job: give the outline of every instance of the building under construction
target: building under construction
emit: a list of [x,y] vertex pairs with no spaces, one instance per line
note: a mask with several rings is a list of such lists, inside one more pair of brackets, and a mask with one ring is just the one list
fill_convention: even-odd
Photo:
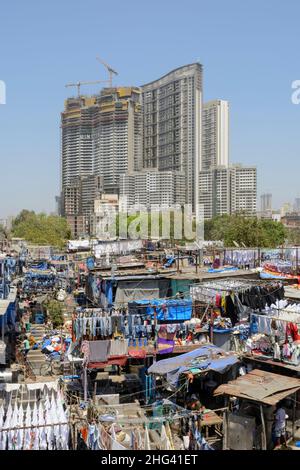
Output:
[[[88,232],[88,228],[84,218],[90,215],[91,207],[90,201],[95,198],[96,193],[102,192],[119,194],[119,175],[141,169],[142,163],[142,114],[140,100],[141,90],[136,87],[112,87],[103,89],[100,94],[89,97],[85,96],[65,100],[65,108],[61,116],[61,134],[62,142],[61,146],[62,166],[61,171],[62,207],[62,214],[68,218],[73,234],[77,236]],[[101,183],[94,178],[101,178]],[[84,197],[83,193],[88,196]]]

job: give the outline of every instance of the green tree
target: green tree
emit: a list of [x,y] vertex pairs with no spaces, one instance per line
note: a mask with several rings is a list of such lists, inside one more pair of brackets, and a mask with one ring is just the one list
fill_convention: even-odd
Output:
[[49,245],[56,246],[60,248],[64,247],[67,240],[71,235],[70,227],[69,227],[65,218],[53,215],[48,215],[43,213],[37,214],[34,211],[22,210],[20,214],[13,220],[12,227],[12,232],[13,236],[20,237],[26,239],[27,241],[41,245]]
[[232,215],[226,215],[218,216],[205,222],[205,227],[204,231],[206,240],[222,240],[225,246],[230,247],[234,246],[236,242],[241,246],[251,247],[254,246],[273,248],[281,245],[284,243],[287,236],[287,232],[283,224],[269,219],[259,219],[256,217],[247,217],[243,214],[236,214]]
[[52,299],[45,304],[48,318],[52,321],[53,328],[57,328],[63,325],[64,321],[63,313],[63,309],[62,305],[59,301]]
[[0,224],[0,240],[6,240],[8,239],[10,235],[9,230],[7,230],[4,226]]

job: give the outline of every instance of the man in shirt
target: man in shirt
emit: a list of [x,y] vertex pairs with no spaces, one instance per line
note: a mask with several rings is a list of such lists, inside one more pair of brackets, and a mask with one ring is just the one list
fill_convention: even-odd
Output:
[[275,415],[274,427],[275,447],[280,446],[283,442],[286,446],[286,420],[288,417],[281,401],[277,405]]
[[23,342],[23,346],[24,356],[26,357],[30,349],[30,344],[28,339],[27,336]]

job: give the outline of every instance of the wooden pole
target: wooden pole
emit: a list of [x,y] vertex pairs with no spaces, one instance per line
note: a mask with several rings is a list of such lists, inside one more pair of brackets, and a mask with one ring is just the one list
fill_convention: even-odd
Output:
[[262,450],[267,450],[267,443],[266,428],[264,416],[263,409],[263,405],[260,404],[260,411],[262,426]]
[[85,364],[83,371],[84,375],[84,402],[87,402],[87,369]]
[[296,418],[296,402],[297,392],[294,393],[293,408],[293,416],[292,431],[292,435],[294,439],[295,437],[295,432],[296,428],[295,424]]

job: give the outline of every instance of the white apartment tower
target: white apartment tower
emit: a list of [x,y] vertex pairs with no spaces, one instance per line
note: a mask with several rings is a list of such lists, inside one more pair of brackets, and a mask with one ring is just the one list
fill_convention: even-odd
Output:
[[204,206],[204,219],[210,219],[217,215],[229,214],[231,201],[230,194],[230,172],[228,168],[224,167],[214,167],[200,172],[199,181],[199,203]]
[[155,169],[160,172],[182,172],[185,176],[185,204],[191,204],[194,209],[198,200],[198,181],[200,168],[201,152],[202,91],[202,66],[198,63],[194,63],[176,69],[154,81],[142,86],[143,122],[143,168],[148,169]]
[[155,169],[145,169],[139,172],[133,172],[130,174],[122,175],[120,179],[120,197],[127,197],[127,202],[129,206],[143,206],[149,210],[151,206],[172,207],[176,205],[183,206],[185,203],[185,177],[184,173],[176,171],[169,171],[159,172]]
[[199,204],[203,205],[204,211],[204,219],[210,219],[219,215],[238,213],[242,213],[249,216],[256,216],[257,194],[257,172],[256,167],[250,166],[244,166],[236,164],[226,168],[225,166],[213,167],[207,170],[201,171],[199,175]]
[[228,167],[229,163],[229,105],[228,101],[220,100],[215,100],[203,104],[202,127],[202,149],[201,170],[208,170],[214,166],[223,166]]
[[235,164],[230,167],[231,177],[231,213],[244,213],[247,215],[256,215],[257,207],[257,168],[254,166],[243,166],[239,164]]

